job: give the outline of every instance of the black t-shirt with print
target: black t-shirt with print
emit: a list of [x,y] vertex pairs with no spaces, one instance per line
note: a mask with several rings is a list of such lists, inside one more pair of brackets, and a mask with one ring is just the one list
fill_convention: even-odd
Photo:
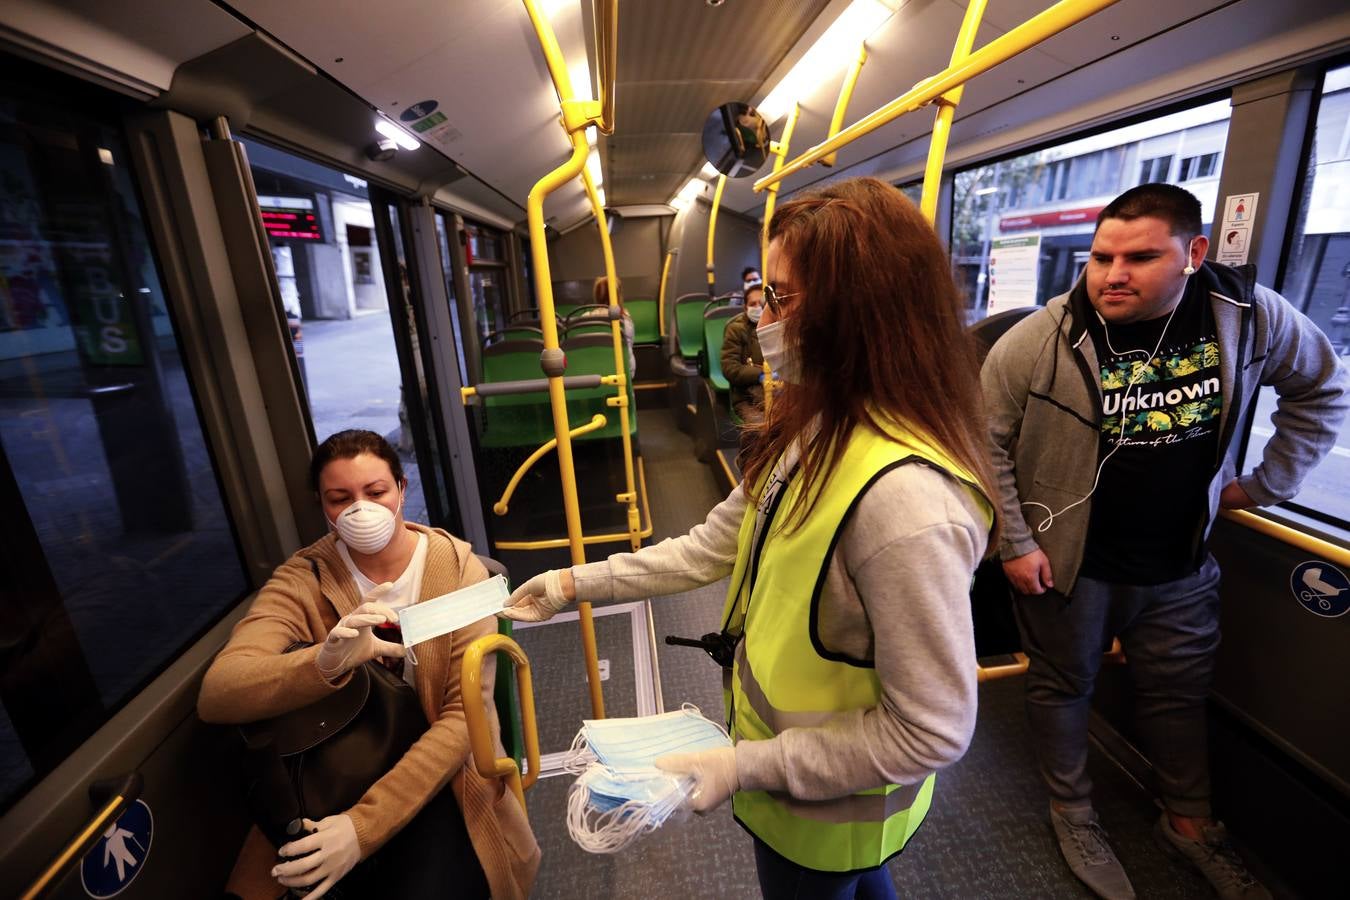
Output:
[[[1207,296],[1193,279],[1169,325],[1167,317],[1127,325],[1105,326],[1093,311],[1089,316],[1089,330],[1099,358],[1103,406],[1098,462],[1105,460],[1096,492],[1092,495],[1090,524],[1081,575],[1098,580],[1135,585],[1157,584],[1187,576],[1197,568],[1195,534],[1208,513],[1207,491],[1217,457],[1222,397],[1216,329]],[[1157,346],[1159,350],[1145,364],[1145,355]]]

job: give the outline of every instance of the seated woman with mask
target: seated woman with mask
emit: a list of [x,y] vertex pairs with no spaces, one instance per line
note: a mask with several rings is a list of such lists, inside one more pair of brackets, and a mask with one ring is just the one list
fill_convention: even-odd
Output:
[[753,283],[746,286],[744,298],[745,311],[735,317],[727,324],[720,358],[722,370],[732,388],[732,407],[745,424],[758,424],[763,418],[763,384],[764,380],[763,359],[756,331],[763,309],[763,291],[761,283]]
[[425,732],[347,811],[303,824],[307,833],[275,851],[255,828],[248,836],[228,888],[238,896],[275,898],[287,889],[314,888],[306,897],[319,898],[339,883],[341,896],[523,898],[529,893],[541,855],[518,801],[500,780],[483,779],[471,765],[463,704],[485,703],[495,729],[492,667],[485,668],[482,696],[462,697],[459,673],[463,652],[474,639],[497,632],[495,619],[487,618],[417,646],[417,660],[404,660],[404,646],[377,637],[373,629],[398,622],[397,609],[486,580],[488,574],[466,543],[442,531],[402,520],[406,480],[395,450],[374,431],[349,430],[332,435],[319,446],[311,463],[311,480],[333,532],[297,552],[271,576],[205,676],[199,701],[199,716],[210,723],[248,724],[289,714],[341,690],[357,667],[377,658],[415,688],[426,721]]

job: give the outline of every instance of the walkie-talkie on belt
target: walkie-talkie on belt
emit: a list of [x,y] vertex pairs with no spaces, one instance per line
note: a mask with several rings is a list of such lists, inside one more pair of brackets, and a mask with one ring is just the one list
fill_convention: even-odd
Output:
[[704,650],[716,662],[722,667],[728,669],[732,668],[734,661],[735,649],[740,637],[733,636],[724,632],[713,632],[702,635],[698,640],[668,635],[664,638],[667,645],[696,647]]

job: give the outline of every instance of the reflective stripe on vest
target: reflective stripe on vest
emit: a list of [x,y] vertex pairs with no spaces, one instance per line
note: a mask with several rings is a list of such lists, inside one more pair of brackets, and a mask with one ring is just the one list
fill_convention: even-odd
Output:
[[[802,489],[801,478],[793,478],[767,530],[752,586],[746,581],[757,510],[747,508],[723,621],[742,634],[729,687],[732,735],[736,741],[770,739],[790,727],[821,727],[840,714],[879,706],[882,691],[871,661],[849,658],[824,647],[817,632],[820,599],[833,551],[856,505],[874,481],[901,464],[926,464],[949,474],[977,494],[988,512],[989,507],[974,477],[940,450],[906,430],[888,427],[887,435],[859,425],[834,462],[828,479],[818,488],[810,516],[787,524]],[[782,856],[810,869],[841,872],[875,867],[900,850],[922,822],[931,801],[934,777],[912,786],[885,785],[831,801],[802,801],[778,792],[739,792],[733,799],[734,814],[744,826]]]

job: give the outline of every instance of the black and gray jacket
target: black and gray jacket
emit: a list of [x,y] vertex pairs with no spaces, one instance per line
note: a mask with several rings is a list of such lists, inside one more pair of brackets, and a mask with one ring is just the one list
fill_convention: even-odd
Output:
[[[991,350],[981,372],[1002,521],[999,556],[1006,561],[1042,548],[1050,561],[1057,591],[1071,593],[1083,558],[1092,500],[1088,499],[1056,516],[1051,527],[1038,531],[1048,514],[1033,501],[1057,512],[1090,494],[1097,474],[1102,406],[1098,358],[1086,324],[1092,311],[1082,279],[1077,285],[1013,327]],[[1196,561],[1201,561],[1223,487],[1235,477],[1239,442],[1233,438],[1249,416],[1260,385],[1271,385],[1279,396],[1272,420],[1276,429],[1258,464],[1237,482],[1259,506],[1270,505],[1295,496],[1303,479],[1331,449],[1350,403],[1350,377],[1327,337],[1280,295],[1256,283],[1254,266],[1232,267],[1206,262],[1194,277],[1209,294],[1219,343],[1222,396],[1219,448],[1209,484],[1209,513],[1194,529]]]

